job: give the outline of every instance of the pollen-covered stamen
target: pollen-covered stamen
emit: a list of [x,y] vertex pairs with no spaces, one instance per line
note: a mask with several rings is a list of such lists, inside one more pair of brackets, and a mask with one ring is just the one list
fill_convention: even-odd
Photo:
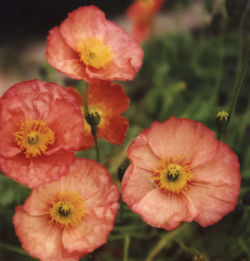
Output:
[[20,149],[24,152],[26,158],[39,156],[45,153],[49,145],[50,145],[54,144],[55,138],[54,132],[50,129],[44,121],[40,120],[36,120],[28,119],[30,120],[21,121],[21,122],[17,124],[19,129],[18,130],[18,131],[14,133],[15,140]]
[[76,226],[81,220],[82,218],[85,214],[85,206],[84,202],[81,197],[77,192],[66,191],[66,192],[57,193],[52,197],[50,206],[48,210],[48,214],[50,222],[61,227],[61,228],[68,227]]
[[91,66],[97,69],[102,68],[104,68],[111,62],[113,55],[111,51],[109,46],[104,42],[102,38],[92,37],[93,38],[87,37],[82,40],[82,41],[78,43],[77,50],[80,56],[80,60],[87,66]]
[[165,192],[178,193],[179,193],[186,189],[189,182],[193,179],[193,175],[190,170],[190,164],[181,162],[175,163],[175,161],[173,160],[164,160],[166,161],[162,161],[159,168],[154,170],[154,176],[153,178],[155,182],[159,187],[159,188]]

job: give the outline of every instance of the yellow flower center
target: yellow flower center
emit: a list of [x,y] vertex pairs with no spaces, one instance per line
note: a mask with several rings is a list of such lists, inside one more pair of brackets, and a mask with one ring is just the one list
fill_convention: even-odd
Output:
[[82,218],[85,214],[85,205],[79,193],[75,192],[67,191],[66,192],[56,193],[52,199],[51,198],[51,203],[50,208],[48,212],[50,218],[50,222],[59,226],[62,228],[66,228],[76,226],[82,219]]
[[101,68],[105,68],[111,61],[113,55],[108,45],[100,38],[95,37],[89,38],[91,37],[86,37],[82,41],[78,43],[77,51],[79,52],[81,61],[87,66],[91,66],[97,69]]
[[189,163],[174,163],[174,161],[162,161],[160,165],[159,169],[155,169],[153,178],[155,182],[163,192],[177,193],[176,194],[183,192],[187,187],[188,183],[192,180],[194,176],[191,172]]
[[14,133],[15,140],[17,144],[22,151],[24,151],[26,158],[39,156],[45,153],[48,147],[48,145],[54,144],[55,138],[54,133],[47,125],[44,121],[40,120],[33,120],[29,119],[29,120],[22,121],[18,123],[19,129],[18,131]]

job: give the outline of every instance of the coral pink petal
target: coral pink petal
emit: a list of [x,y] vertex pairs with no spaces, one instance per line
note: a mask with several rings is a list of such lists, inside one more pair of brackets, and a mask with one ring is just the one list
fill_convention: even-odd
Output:
[[94,83],[90,84],[89,88],[89,92],[88,101],[90,106],[95,104],[102,103],[107,105],[111,114],[114,115],[118,115],[124,112],[128,109],[129,105],[129,99],[124,90],[120,85],[112,83],[113,82],[107,81],[95,81]]
[[103,37],[106,30],[106,23],[105,14],[99,9],[95,6],[86,6],[84,7],[80,7],[72,12],[68,14],[68,18],[65,19],[60,26],[60,31],[63,37],[66,41],[69,46],[77,52],[77,47],[78,43],[82,41],[86,37]]
[[215,155],[217,147],[219,142],[217,141],[213,132],[205,126],[198,122],[183,118],[184,119],[179,119],[175,117],[171,117],[163,123],[158,122],[154,122],[151,126],[148,133],[149,144],[151,148],[158,157],[162,159],[165,158],[182,158],[192,162],[192,166],[194,167],[210,160]]
[[[82,135],[84,125],[82,115],[79,106],[73,106],[70,104],[66,104],[60,100],[56,100],[51,107],[50,112],[46,120],[48,125],[55,133],[55,142],[52,148],[56,147],[56,149],[61,148],[73,150],[79,150],[82,143],[83,136]],[[48,152],[49,154],[49,149]]]
[[78,53],[71,49],[62,36],[58,27],[55,27],[49,31],[48,42],[46,52],[46,57],[49,64],[54,67],[58,70],[66,74],[70,77],[76,79],[88,79],[88,77],[85,71],[85,65],[80,61]]
[[63,260],[59,258],[62,251],[62,243],[61,239],[62,235],[62,231],[55,226],[50,225],[48,220],[45,216],[37,217],[33,217],[29,215],[24,211],[22,207],[17,207],[15,214],[13,218],[13,222],[15,227],[16,233],[20,240],[24,249],[31,255],[42,260]]
[[127,204],[130,208],[135,204],[141,200],[146,194],[155,188],[154,184],[152,180],[152,175],[151,173],[144,170],[139,169],[139,170],[134,167],[133,168],[133,164],[130,164],[124,175],[122,182],[122,197],[123,201],[127,203]]
[[[94,161],[89,159],[76,159],[73,165],[71,165],[68,175],[63,177],[58,184],[60,184],[59,190],[63,190],[66,186],[68,190],[77,191],[82,196],[83,200],[87,202],[91,202],[91,206],[94,207],[100,205],[104,202],[108,202],[105,204],[109,204],[109,201],[116,201],[119,197],[119,193],[117,188],[114,184],[110,175],[104,167]],[[101,196],[105,194],[105,197]],[[78,185],[81,184],[81,186]]]
[[148,137],[147,139],[148,130],[144,130],[138,137],[136,137],[130,145],[128,149],[128,156],[129,158],[137,168],[144,169],[150,171],[152,171],[159,166],[161,159],[156,156],[148,144]]
[[215,186],[206,184],[198,183],[192,185],[189,189],[188,194],[191,198],[198,211],[198,215],[194,220],[202,226],[208,226],[216,223],[235,208],[240,190],[239,184],[232,184],[232,188],[230,185],[226,185],[220,186],[222,185]]
[[78,226],[67,230],[64,230],[62,240],[64,248],[69,252],[74,251],[81,251],[84,255],[94,250],[103,244],[107,242],[107,238],[109,234],[113,227],[113,220],[107,220],[105,217],[106,214],[104,212],[104,216],[99,218],[95,216],[90,215],[86,215]]
[[116,116],[109,119],[105,119],[105,125],[104,127],[100,127],[98,131],[98,135],[102,136],[111,143],[114,144],[121,144],[124,140],[125,139],[127,130],[129,126],[129,123],[127,119],[121,116]]
[[184,195],[167,195],[159,190],[160,189],[156,188],[152,190],[143,197],[142,200],[132,206],[131,208],[135,213],[139,213],[142,217],[144,221],[150,225],[168,230],[174,229],[179,226],[182,221],[191,222],[197,215],[197,210],[192,201],[188,196]]
[[47,155],[40,156],[39,158],[35,158],[25,159],[25,156],[20,154],[11,158],[0,157],[0,168],[3,173],[24,185],[25,185],[31,188],[36,187],[44,183],[48,183],[57,180],[62,176],[66,175],[68,171],[70,166],[73,162],[75,158],[74,152],[64,150],[60,150],[55,154]]
[[210,161],[191,169],[195,176],[195,181],[201,183],[214,185],[219,186],[230,186],[231,188],[235,187],[239,189],[240,183],[240,168],[238,158],[232,151],[227,144],[219,143],[218,149],[216,151],[215,158]]
[[137,40],[136,41],[140,43],[146,41],[149,36],[150,30],[150,24],[144,22],[138,21],[136,22],[135,22],[132,33],[133,38]]

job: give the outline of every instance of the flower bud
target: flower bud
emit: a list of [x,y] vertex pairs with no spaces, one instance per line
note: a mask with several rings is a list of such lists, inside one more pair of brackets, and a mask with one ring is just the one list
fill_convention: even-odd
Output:
[[91,131],[93,135],[96,133],[98,125],[100,121],[100,117],[98,113],[96,112],[90,113],[90,112],[86,114],[85,118],[88,123],[91,127]]
[[216,118],[216,123],[218,130],[222,129],[226,129],[227,125],[229,121],[229,114],[225,111],[221,111],[217,113]]
[[128,167],[130,163],[129,159],[125,159],[121,165],[119,167],[117,171],[117,174],[120,181],[122,181],[122,179],[124,175],[124,174]]

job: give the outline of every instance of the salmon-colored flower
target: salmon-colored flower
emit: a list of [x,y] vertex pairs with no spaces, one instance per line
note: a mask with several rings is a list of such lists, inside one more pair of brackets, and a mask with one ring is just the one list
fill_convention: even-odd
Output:
[[23,206],[17,206],[13,220],[17,235],[23,247],[30,255],[43,261],[75,261],[80,259],[84,255],[94,250],[101,245],[105,243],[109,234],[113,227],[114,220],[118,210],[118,206],[119,192],[110,175],[104,167],[94,161],[87,159],[77,159],[71,166],[68,175],[63,177],[58,181],[42,185],[32,190],[31,194],[26,200]]
[[128,150],[128,155],[131,163],[125,174],[122,183],[122,198],[133,211],[141,215],[145,222],[153,226],[170,230],[179,226],[182,221],[190,222],[194,220],[202,226],[206,226],[214,224],[235,208],[240,190],[240,170],[237,156],[232,152],[228,145],[217,140],[213,132],[205,126],[200,123],[187,119],[180,119],[173,117],[163,123],[158,122],[154,122],[150,128],[145,130],[133,141]]
[[49,64],[70,77],[76,79],[82,79],[89,82],[93,79],[114,80],[119,80],[124,81],[133,79],[140,68],[142,64],[143,52],[139,45],[120,27],[112,22],[106,19],[104,14],[101,10],[94,6],[86,6],[79,8],[68,14],[68,17],[63,21],[59,27],[54,27],[49,33],[46,54],[47,60]]
[[[126,134],[129,124],[128,120],[124,117],[120,115],[128,109],[129,103],[129,99],[120,85],[107,81],[95,81],[89,85],[88,98],[88,105],[89,113],[94,116],[97,114],[100,120],[98,125],[97,134],[98,138],[102,136],[112,144],[121,144],[125,138]],[[91,129],[90,125],[86,121],[85,116],[85,112],[84,103],[83,99],[79,92],[73,87],[67,88],[70,92],[74,94],[81,108],[84,121],[83,139],[82,148],[88,148],[94,146],[94,139],[91,133]]]
[[144,42],[148,37],[152,28],[153,22],[156,14],[162,6],[165,0],[136,0],[128,9],[126,13],[127,17],[132,21],[133,25],[132,32],[132,36],[139,42]]
[[84,126],[80,109],[73,96],[62,87],[54,83],[48,83],[37,80],[32,80],[19,83],[9,88],[0,100],[0,169],[8,176],[19,182],[32,188],[41,184],[56,180],[67,173],[70,166],[75,158],[73,151],[80,148],[82,141],[82,130]]

